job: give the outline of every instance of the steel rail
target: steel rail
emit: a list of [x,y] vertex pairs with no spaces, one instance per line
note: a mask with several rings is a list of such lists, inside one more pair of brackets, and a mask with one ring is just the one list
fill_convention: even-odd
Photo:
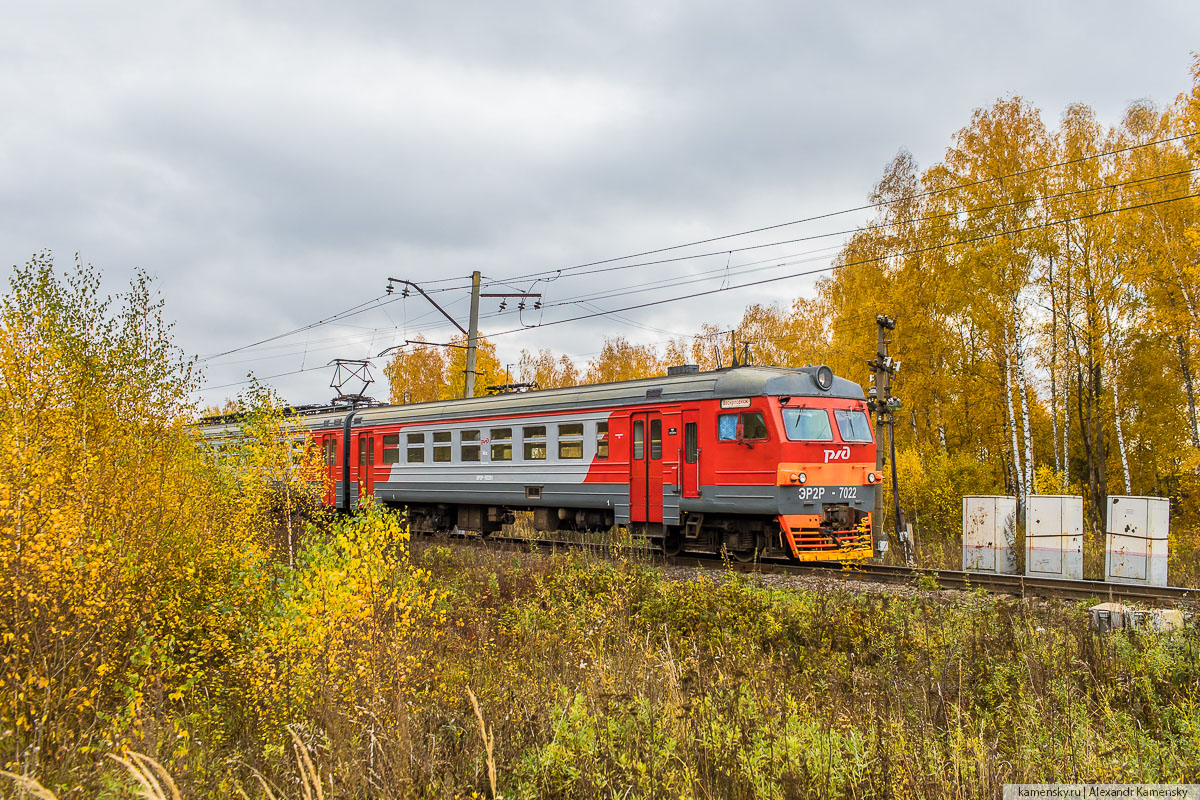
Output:
[[635,540],[631,548],[607,543],[493,535],[480,538],[456,537],[463,541],[475,541],[485,545],[508,545],[530,549],[562,547],[584,549],[606,554],[618,552],[646,554],[661,564],[709,569],[725,569],[744,573],[814,575],[846,581],[858,581],[896,585],[916,584],[918,588],[965,590],[981,589],[992,593],[1065,600],[1134,601],[1148,604],[1200,606],[1200,588],[1155,586],[1098,581],[1026,576],[867,563],[799,563],[773,558],[744,562],[711,553],[692,552],[668,557],[659,550],[641,545]]
[[1200,588],[1155,586],[1098,581],[975,572],[866,563],[841,565],[805,565],[771,560],[763,563],[772,570],[796,574],[820,574],[827,577],[892,584],[910,584],[925,580],[940,589],[970,590],[981,589],[994,593],[1059,599],[1115,601],[1119,600],[1166,604],[1200,604]]

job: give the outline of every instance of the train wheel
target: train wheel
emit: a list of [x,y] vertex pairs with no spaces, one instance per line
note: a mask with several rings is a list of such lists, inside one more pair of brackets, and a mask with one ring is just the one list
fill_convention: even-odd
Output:
[[721,549],[736,561],[746,563],[753,561],[759,556],[761,548],[759,535],[751,533],[743,533],[739,534],[727,534]]
[[748,563],[754,561],[758,555],[758,547],[745,549],[725,550],[735,560],[741,563]]
[[664,555],[668,557],[678,556],[682,549],[683,542],[681,532],[677,529],[668,529],[665,533],[662,542],[662,547]]

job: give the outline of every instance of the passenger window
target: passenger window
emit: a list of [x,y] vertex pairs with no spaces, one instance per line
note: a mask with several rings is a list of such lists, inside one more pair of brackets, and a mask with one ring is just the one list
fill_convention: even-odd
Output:
[[609,455],[609,446],[608,431],[609,425],[607,421],[597,423],[597,432],[596,436],[597,440],[597,450],[596,457],[599,459],[607,459]]
[[639,420],[633,423],[632,458],[636,461],[644,458],[644,422]]
[[508,461],[512,460],[512,428],[490,429],[491,449],[491,461]]
[[452,459],[452,447],[451,443],[452,435],[448,430],[444,432],[435,432],[432,434],[433,444],[433,462],[438,463],[449,463]]
[[375,439],[373,435],[368,438],[368,465],[371,466],[375,465],[374,443]]
[[661,459],[662,453],[662,425],[660,419],[652,419],[650,422],[650,458],[655,460]]
[[582,423],[558,425],[558,458],[563,459],[583,459],[583,427]]
[[481,460],[480,431],[476,430],[466,430],[461,432],[460,437],[461,444],[460,451],[460,460],[464,462],[478,462]]
[[399,448],[400,438],[398,434],[393,434],[389,435],[384,435],[382,441],[382,463],[387,464],[392,464],[399,463]]
[[524,459],[529,460],[545,460],[547,451],[546,442],[546,426],[528,426],[523,429],[524,449]]
[[407,463],[423,463],[425,459],[424,447],[425,437],[425,433],[407,434]]

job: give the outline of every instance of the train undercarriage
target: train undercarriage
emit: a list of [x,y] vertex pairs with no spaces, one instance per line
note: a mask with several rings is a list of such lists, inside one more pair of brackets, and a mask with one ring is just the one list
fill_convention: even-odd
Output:
[[[759,558],[796,558],[799,554],[800,560],[861,560],[863,543],[869,549],[869,521],[866,515],[847,506],[826,506],[822,515],[814,517],[815,527],[786,531],[779,517],[711,514],[684,512],[680,525],[641,522],[625,525],[634,536],[645,539],[669,557],[689,551],[727,554],[735,560],[746,562]],[[433,504],[414,504],[407,507],[411,530],[415,534],[473,533],[485,537],[502,531],[505,526],[520,523],[520,528],[539,534],[560,532],[601,533],[615,528],[612,510],[563,508]]]

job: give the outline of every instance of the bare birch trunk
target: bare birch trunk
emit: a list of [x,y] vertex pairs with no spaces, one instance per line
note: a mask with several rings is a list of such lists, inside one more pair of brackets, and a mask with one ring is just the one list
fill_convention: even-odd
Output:
[[288,555],[288,562],[289,568],[294,567],[294,547],[292,523],[290,480],[285,480],[285,514],[287,535]]
[[1111,309],[1105,309],[1105,319],[1108,332],[1108,346],[1110,366],[1110,379],[1112,387],[1114,424],[1122,467],[1125,489],[1127,494],[1132,494],[1131,480],[1125,443],[1119,398],[1119,374],[1116,355],[1118,351],[1118,344],[1116,340],[1115,327],[1112,317]]
[[1003,384],[1006,397],[1007,419],[1011,435],[1012,462],[1018,496],[1022,499],[1025,495],[1019,449],[1014,407],[1012,399],[1012,385],[1010,379],[1012,367],[1012,360],[1011,353],[1007,340],[1005,346],[1005,368]]
[[1049,260],[1048,271],[1051,319],[1051,349],[1049,374],[1050,380],[1052,439],[1054,450],[1055,469],[1058,474],[1063,474],[1063,455],[1060,449],[1058,430],[1058,415],[1057,366],[1058,336],[1057,305],[1056,294],[1054,290],[1054,260],[1052,256]]
[[1123,430],[1115,366],[1114,364],[1112,369],[1113,377],[1112,383],[1113,391],[1114,415],[1116,433],[1123,471],[1125,489],[1127,494],[1132,494],[1131,479]]
[[1023,490],[1026,495],[1031,494],[1035,491],[1034,482],[1034,462],[1031,427],[1031,417],[1029,409],[1028,392],[1023,361],[1022,330],[1019,319],[1015,319],[1015,360],[1017,388],[1020,395],[1024,444],[1024,471]]

